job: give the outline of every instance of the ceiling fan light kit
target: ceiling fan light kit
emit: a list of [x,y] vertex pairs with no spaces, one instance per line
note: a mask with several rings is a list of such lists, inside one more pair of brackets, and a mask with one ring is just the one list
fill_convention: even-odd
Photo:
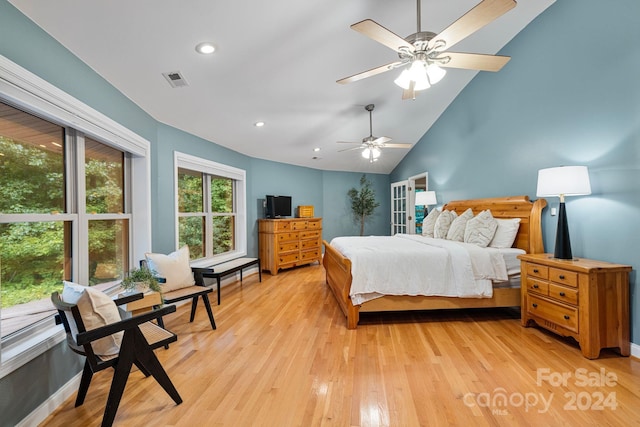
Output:
[[397,52],[400,60],[336,81],[341,84],[353,82],[404,66],[405,68],[393,83],[403,88],[403,99],[415,98],[415,92],[426,89],[440,81],[447,72],[441,67],[490,71],[498,71],[511,59],[505,56],[468,53],[449,52],[448,49],[504,14],[516,6],[516,0],[483,0],[439,34],[427,31],[421,31],[421,19],[420,0],[417,0],[417,32],[406,37],[402,38],[371,19],[367,19],[352,25],[351,28]]

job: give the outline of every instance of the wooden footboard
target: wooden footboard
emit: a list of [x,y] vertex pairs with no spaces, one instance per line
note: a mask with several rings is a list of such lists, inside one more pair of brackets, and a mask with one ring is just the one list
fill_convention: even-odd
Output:
[[[350,289],[352,281],[351,270],[351,262],[327,242],[323,240],[324,250],[323,264],[326,272],[326,280],[347,320],[347,327],[354,330],[358,325],[360,311],[367,312],[421,310],[490,307],[505,307],[520,306],[520,288],[494,289],[494,296],[490,298],[466,298],[411,296],[385,296],[354,306],[350,298]],[[456,201],[445,204],[444,209],[454,210],[460,214],[471,207],[475,215],[482,210],[490,209],[495,218],[521,218],[520,226],[514,246],[522,249],[529,253],[543,253],[544,249],[542,241],[541,218],[542,209],[546,206],[546,200],[542,199],[531,202],[527,196],[510,197]]]
[[359,320],[359,306],[354,306],[351,302],[350,296],[349,296],[352,278],[351,273],[351,261],[343,256],[327,242],[323,241],[324,249],[323,263],[326,273],[326,282],[332,291],[343,313],[347,318],[347,327],[350,329],[355,329]]

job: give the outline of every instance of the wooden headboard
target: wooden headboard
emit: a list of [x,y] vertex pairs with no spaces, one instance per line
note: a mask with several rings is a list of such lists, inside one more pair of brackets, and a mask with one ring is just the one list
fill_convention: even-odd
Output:
[[510,197],[477,199],[454,201],[448,203],[443,206],[443,210],[452,210],[460,215],[470,207],[475,215],[484,210],[489,209],[493,217],[505,219],[512,218],[520,218],[521,220],[519,229],[513,246],[524,250],[528,253],[544,253],[544,246],[542,237],[541,220],[541,215],[542,211],[547,204],[546,199],[539,199],[534,202],[530,201],[528,196],[514,196]]

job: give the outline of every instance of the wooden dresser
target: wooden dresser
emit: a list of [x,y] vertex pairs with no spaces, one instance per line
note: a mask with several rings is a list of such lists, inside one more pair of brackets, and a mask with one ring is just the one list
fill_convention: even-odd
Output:
[[603,348],[617,348],[622,356],[630,356],[629,329],[629,273],[633,268],[630,266],[585,259],[562,260],[556,259],[550,254],[528,254],[517,257],[521,260],[522,291],[521,296],[521,321],[523,326],[528,326],[533,322],[538,325],[563,336],[570,336],[577,340],[584,356],[590,359],[596,359]]
[[294,218],[290,219],[258,219],[259,231],[259,254],[263,270],[268,270],[272,275],[276,275],[280,269],[285,269],[316,262],[321,263],[322,222],[322,218]]

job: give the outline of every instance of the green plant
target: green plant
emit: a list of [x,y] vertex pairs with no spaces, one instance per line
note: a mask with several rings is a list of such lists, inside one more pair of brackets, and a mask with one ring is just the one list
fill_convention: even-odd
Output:
[[347,192],[351,202],[351,209],[355,219],[360,221],[360,236],[364,236],[364,227],[367,217],[373,214],[374,210],[380,205],[375,198],[375,192],[371,187],[371,182],[367,180],[366,175],[363,174],[360,180],[361,189],[352,188]]
[[154,272],[146,268],[135,268],[130,271],[122,281],[121,286],[124,290],[128,291],[135,290],[139,285],[141,283],[147,286],[149,290],[161,293],[161,287]]

